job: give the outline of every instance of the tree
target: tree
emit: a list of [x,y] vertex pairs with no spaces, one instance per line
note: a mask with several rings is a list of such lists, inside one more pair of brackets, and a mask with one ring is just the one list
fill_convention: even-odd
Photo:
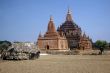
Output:
[[8,50],[8,48],[12,45],[11,42],[7,41],[0,41],[0,53],[2,53],[4,51]]
[[99,47],[100,53],[98,54],[102,54],[102,52],[103,52],[106,47],[107,49],[108,43],[105,41],[101,40],[97,40],[95,43],[95,45],[98,49]]

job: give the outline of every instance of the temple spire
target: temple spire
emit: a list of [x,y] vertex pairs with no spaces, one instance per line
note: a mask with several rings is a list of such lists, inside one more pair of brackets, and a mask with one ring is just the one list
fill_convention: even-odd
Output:
[[68,8],[68,14],[71,14],[70,8]]
[[50,18],[48,25],[47,31],[45,35],[43,36],[46,37],[54,37],[59,36],[55,28],[54,21],[53,22],[53,17],[51,15]]
[[53,18],[54,17],[50,16],[50,20],[48,24],[48,32],[56,32],[53,20]]
[[86,37],[86,35],[84,31],[83,36],[85,39]]
[[42,37],[41,32],[39,34],[39,38]]
[[51,15],[50,17],[50,21],[53,21],[53,17]]
[[66,17],[66,21],[73,21],[72,18],[71,11],[69,7],[68,9],[67,16]]

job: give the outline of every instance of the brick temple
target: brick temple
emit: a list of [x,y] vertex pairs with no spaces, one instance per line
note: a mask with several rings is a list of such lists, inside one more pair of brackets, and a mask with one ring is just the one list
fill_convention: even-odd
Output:
[[78,50],[92,49],[92,44],[91,40],[88,36],[87,37],[85,33],[82,33],[82,31],[80,27],[76,24],[72,18],[71,12],[68,8],[68,12],[67,13],[65,22],[58,27],[56,31],[55,26],[55,25],[52,17],[51,16],[48,24],[47,31],[44,35],[40,35],[42,34],[40,33],[37,41],[37,45],[40,50],[71,50],[80,49]]

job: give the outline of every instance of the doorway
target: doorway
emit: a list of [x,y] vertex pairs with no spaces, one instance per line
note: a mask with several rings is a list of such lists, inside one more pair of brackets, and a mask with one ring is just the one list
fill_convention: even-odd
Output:
[[46,48],[48,51],[50,47],[49,46],[48,44],[46,47]]

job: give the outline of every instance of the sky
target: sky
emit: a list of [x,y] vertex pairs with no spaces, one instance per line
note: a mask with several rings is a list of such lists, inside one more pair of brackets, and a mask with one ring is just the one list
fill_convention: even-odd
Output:
[[0,40],[17,41],[25,41],[36,42],[39,34],[41,31],[42,35],[47,31],[47,26],[51,15],[52,16],[53,16],[54,23],[56,28],[61,25],[65,21],[68,8],[70,8],[72,12],[72,16],[74,21],[77,25],[81,27],[83,33],[84,31],[93,41],[94,42],[97,40],[105,40],[109,42],[110,42],[110,0],[0,0]]

